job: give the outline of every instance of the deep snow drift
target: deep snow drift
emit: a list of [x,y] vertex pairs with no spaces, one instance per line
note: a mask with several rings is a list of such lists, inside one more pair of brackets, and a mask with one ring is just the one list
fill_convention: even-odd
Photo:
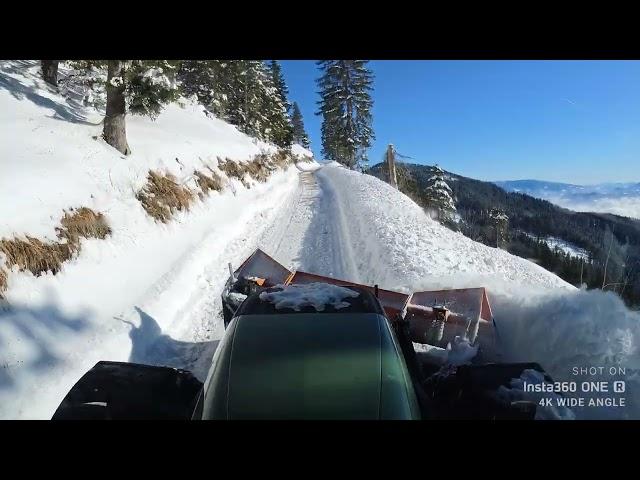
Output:
[[459,288],[487,283],[485,281],[506,283],[535,288],[559,288],[571,290],[575,288],[540,266],[502,250],[486,246],[448,229],[430,219],[421,208],[405,195],[373,176],[365,175],[331,164],[322,168],[316,175],[324,193],[340,206],[340,212],[347,228],[352,250],[357,252],[355,269],[360,281],[369,284],[378,283],[382,288],[401,289],[407,292],[440,287]]

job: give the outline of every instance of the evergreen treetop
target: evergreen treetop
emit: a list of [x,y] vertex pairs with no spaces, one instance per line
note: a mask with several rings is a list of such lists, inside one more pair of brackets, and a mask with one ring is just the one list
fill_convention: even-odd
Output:
[[310,145],[309,139],[305,129],[302,115],[297,102],[294,102],[292,108],[292,117],[293,137],[293,141],[308,149]]
[[321,129],[322,151],[325,158],[339,162],[351,168],[363,168],[367,160],[367,151],[375,137],[371,128],[372,122],[371,110],[373,103],[370,94],[373,82],[373,75],[367,67],[367,60],[324,60],[317,63],[322,73],[317,81],[320,97],[318,114],[323,117]]
[[427,206],[437,211],[439,218],[446,221],[451,219],[452,214],[456,212],[456,208],[451,189],[444,179],[444,171],[436,164],[432,169],[431,175],[427,182],[425,190],[425,198]]

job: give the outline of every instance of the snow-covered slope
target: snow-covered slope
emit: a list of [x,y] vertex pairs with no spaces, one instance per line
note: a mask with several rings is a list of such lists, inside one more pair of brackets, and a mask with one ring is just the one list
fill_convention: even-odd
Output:
[[354,243],[354,250],[358,252],[359,272],[362,281],[366,283],[378,283],[381,287],[410,290],[443,287],[463,287],[473,283],[497,282],[524,285],[530,288],[556,288],[575,289],[562,279],[533,263],[502,250],[486,246],[450,230],[429,218],[422,209],[409,198],[389,185],[372,176],[330,165],[323,168],[317,176],[342,198],[341,202],[346,206],[344,213],[349,224],[350,236]]
[[[181,212],[165,226],[148,216],[135,196],[145,182],[149,169],[172,173],[181,184],[195,188],[194,169],[216,168],[218,156],[243,162],[259,153],[276,151],[273,146],[252,139],[225,122],[206,116],[200,106],[185,102],[169,105],[156,121],[131,115],[127,119],[127,133],[132,155],[125,157],[99,139],[101,114],[55,92],[39,79],[37,62],[1,62],[0,67],[0,238],[30,236],[52,241],[64,209],[86,206],[105,215],[113,233],[104,240],[83,240],[79,256],[64,264],[60,273],[37,276],[15,270],[8,275],[8,290],[4,293],[12,308],[0,310],[0,418],[49,418],[72,383],[100,359],[139,361],[189,367],[212,352],[218,312],[204,310],[197,323],[184,312],[200,304],[199,291],[225,277],[226,261],[239,262],[257,246],[261,234],[298,185],[298,168],[275,172],[265,184],[255,182],[248,190],[237,179],[226,179],[224,189],[194,203],[189,212]],[[296,145],[293,153],[302,156],[312,155]]]
[[24,233],[55,239],[54,229],[64,208],[83,205],[99,211],[107,211],[115,231],[131,222],[149,222],[133,194],[144,185],[149,169],[158,169],[171,173],[187,185],[194,186],[193,170],[217,165],[217,157],[244,161],[261,152],[275,152],[275,147],[251,138],[221,120],[205,116],[203,106],[183,102],[169,105],[155,122],[148,117],[132,116],[127,117],[127,136],[133,153],[125,158],[99,138],[102,132],[102,113],[78,104],[57,94],[38,77],[38,64],[18,65],[14,62],[0,63],[0,144],[2,159],[0,163],[0,236]]

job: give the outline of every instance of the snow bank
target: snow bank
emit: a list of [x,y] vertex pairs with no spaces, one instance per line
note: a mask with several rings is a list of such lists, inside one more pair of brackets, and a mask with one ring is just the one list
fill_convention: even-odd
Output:
[[533,263],[502,250],[486,246],[450,230],[433,220],[412,200],[386,183],[374,177],[328,164],[316,173],[325,188],[332,188],[341,198],[341,203],[346,206],[345,213],[360,266],[359,271],[362,282],[370,284],[378,283],[382,288],[410,291],[441,287],[444,279],[447,287],[453,288],[469,286],[468,276],[472,274],[474,282],[482,277],[484,283],[492,280],[536,287],[574,289],[571,285],[539,266]]
[[300,285],[277,285],[280,290],[270,292],[264,291],[260,293],[259,298],[263,301],[273,303],[276,309],[292,309],[299,312],[303,307],[311,306],[317,311],[324,311],[326,306],[329,305],[336,309],[340,309],[349,307],[350,303],[343,301],[347,298],[354,298],[359,296],[359,293],[348,288],[325,283],[311,283]]

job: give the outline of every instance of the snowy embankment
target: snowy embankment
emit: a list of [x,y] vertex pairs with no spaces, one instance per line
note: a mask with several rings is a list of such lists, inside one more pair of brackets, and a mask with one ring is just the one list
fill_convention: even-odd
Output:
[[[9,273],[5,295],[10,307],[0,307],[0,418],[49,418],[68,390],[98,360],[132,361],[192,368],[200,375],[223,329],[219,323],[217,299],[226,275],[226,261],[239,262],[257,247],[277,214],[297,190],[299,170],[294,166],[274,172],[265,184],[248,179],[250,189],[217,171],[218,157],[244,162],[261,153],[274,153],[275,147],[249,137],[225,122],[205,115],[201,106],[185,102],[169,105],[156,121],[136,116],[127,117],[127,132],[132,154],[126,158],[101,140],[101,114],[53,91],[39,79],[37,62],[2,62],[0,66],[0,239],[28,236],[54,242],[63,209],[87,207],[104,214],[112,232],[105,240],[81,239],[81,251],[56,274],[46,273],[37,277],[14,267]],[[192,172],[208,168],[216,170],[224,181],[222,192],[211,192],[165,224],[157,223],[144,210],[135,195],[145,184],[150,169],[173,174],[179,183],[198,192]],[[294,154],[310,157],[310,152],[295,146]],[[279,233],[269,230],[270,238]]]
[[517,285],[535,289],[561,288],[571,290],[575,288],[540,266],[502,250],[486,246],[448,229],[428,217],[423,210],[408,197],[375,177],[355,172],[330,164],[321,169],[317,175],[322,187],[340,198],[348,224],[353,251],[357,251],[358,273],[363,283],[378,283],[381,287],[410,291],[418,289],[459,288],[478,285],[479,280],[483,285],[487,281],[510,287]]
[[[576,409],[577,418],[640,418],[640,314],[629,310],[613,292],[581,291],[536,264],[498,249],[477,243],[434,222],[409,198],[378,179],[330,164],[325,166],[316,174],[322,193],[341,206],[349,230],[341,236],[350,239],[355,265],[350,277],[367,284],[377,283],[384,288],[408,291],[483,286],[487,288],[507,361],[538,361],[556,381],[561,381],[626,380],[626,407]],[[573,374],[573,367],[605,367],[605,372],[611,366],[625,368],[625,375],[589,377]]]

